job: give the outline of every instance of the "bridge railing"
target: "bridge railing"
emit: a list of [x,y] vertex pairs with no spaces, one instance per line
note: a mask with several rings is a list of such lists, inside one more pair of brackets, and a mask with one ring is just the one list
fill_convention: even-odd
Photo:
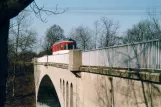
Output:
[[[44,63],[42,64],[51,63],[59,63],[58,65],[62,65],[60,64],[65,65],[63,64],[67,65],[68,69],[71,71],[78,71],[80,67],[82,64],[82,57],[81,50],[74,49],[76,50],[70,50],[66,53],[67,52],[63,53],[55,53],[52,55],[45,56],[38,58],[37,59],[35,63]],[[58,64],[54,64],[56,65]]]
[[67,53],[62,53],[64,54],[49,55],[44,56],[37,59],[37,62],[47,62],[58,63],[69,64],[69,54]]
[[114,46],[106,48],[93,50],[82,52],[82,65],[87,66],[103,66],[112,67],[131,68],[145,68],[160,69],[161,67],[161,40],[153,40],[155,41],[151,41],[138,43],[124,45]]

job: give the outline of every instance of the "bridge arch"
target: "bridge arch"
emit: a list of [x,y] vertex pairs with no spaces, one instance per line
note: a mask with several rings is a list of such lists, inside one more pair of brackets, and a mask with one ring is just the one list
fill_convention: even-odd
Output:
[[48,75],[44,75],[40,82],[37,95],[37,102],[48,105],[49,106],[53,106],[54,104],[54,107],[61,107],[60,104],[61,106],[58,95],[56,91],[56,88],[53,83],[51,79]]

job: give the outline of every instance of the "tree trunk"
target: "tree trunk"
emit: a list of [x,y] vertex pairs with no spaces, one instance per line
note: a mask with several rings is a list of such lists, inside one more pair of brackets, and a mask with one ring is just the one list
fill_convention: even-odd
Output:
[[8,50],[8,37],[9,23],[9,19],[6,19],[1,23],[0,28],[0,107],[4,107],[5,99],[6,101],[6,83],[8,75],[8,56],[7,58]]

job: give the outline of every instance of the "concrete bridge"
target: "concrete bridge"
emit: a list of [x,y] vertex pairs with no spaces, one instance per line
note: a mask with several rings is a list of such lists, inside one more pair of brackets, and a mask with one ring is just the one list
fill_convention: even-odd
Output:
[[44,103],[50,106],[54,103],[58,107],[159,107],[161,104],[161,47],[161,40],[154,40],[156,41],[151,41],[139,43],[123,45],[93,50],[82,52],[80,50],[76,50],[62,51],[57,53],[53,53],[53,55],[46,56],[39,58],[34,59],[35,82],[36,90],[36,100],[39,102]]

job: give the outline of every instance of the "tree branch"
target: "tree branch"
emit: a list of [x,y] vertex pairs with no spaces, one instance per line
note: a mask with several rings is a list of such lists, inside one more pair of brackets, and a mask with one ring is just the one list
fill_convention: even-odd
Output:
[[33,2],[30,6],[34,12],[36,16],[36,17],[41,18],[39,19],[43,22],[47,22],[46,19],[42,18],[42,12],[43,12],[47,15],[53,15],[51,14],[55,15],[64,13],[67,9],[67,8],[62,11],[58,11],[58,4],[56,5],[55,10],[55,11],[48,10],[43,7],[45,6],[39,7],[35,1],[33,1]]

